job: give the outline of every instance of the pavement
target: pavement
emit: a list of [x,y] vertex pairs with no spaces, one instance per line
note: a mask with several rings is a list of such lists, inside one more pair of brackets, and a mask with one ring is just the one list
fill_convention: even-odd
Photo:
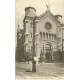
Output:
[[62,63],[41,63],[37,64],[37,68],[36,66],[37,69],[37,72],[33,73],[31,72],[32,70],[32,64],[30,61],[29,65],[27,62],[17,62],[16,65],[16,80],[64,80],[64,64]]

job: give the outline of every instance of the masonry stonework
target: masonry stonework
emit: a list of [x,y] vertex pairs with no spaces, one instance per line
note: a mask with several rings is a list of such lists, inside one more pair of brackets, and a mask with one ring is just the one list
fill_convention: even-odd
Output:
[[[17,60],[21,60],[21,58],[24,62],[25,61],[25,57],[23,57],[22,55],[26,56],[25,55],[27,51],[28,53],[28,49],[32,54],[33,46],[33,20],[36,15],[35,25],[36,23],[35,34],[36,35],[35,38],[36,42],[35,40],[36,48],[36,55],[38,58],[39,60],[41,51],[43,51],[45,55],[45,58],[48,59],[54,60],[55,59],[55,55],[54,55],[58,50],[58,49],[62,50],[62,45],[61,47],[63,37],[62,36],[62,30],[61,26],[58,25],[62,23],[59,22],[60,18],[59,21],[57,17],[56,19],[56,16],[51,13],[50,10],[45,10],[47,11],[42,14],[43,15],[37,16],[36,14],[36,10],[32,7],[29,7],[25,8],[25,14],[23,22],[24,26],[23,24],[23,30],[18,31],[18,33],[22,35],[18,41],[17,39],[17,43],[19,43],[17,46],[17,53],[20,57],[20,53],[21,55],[22,58],[17,57],[20,58]],[[59,38],[60,36],[60,40]]]

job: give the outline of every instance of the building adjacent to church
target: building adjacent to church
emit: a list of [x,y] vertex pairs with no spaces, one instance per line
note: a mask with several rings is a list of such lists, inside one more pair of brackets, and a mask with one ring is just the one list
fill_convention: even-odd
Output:
[[62,17],[61,15],[53,15],[50,11],[50,9],[47,9],[46,12],[45,12],[39,16],[37,16],[36,15],[36,11],[35,8],[31,7],[26,7],[25,10],[25,14],[23,22],[23,29],[20,29],[18,25],[17,34],[17,41],[16,56],[16,60],[21,61],[25,61],[25,56],[26,52],[31,52],[32,54],[33,48],[33,21],[34,17],[36,16],[36,20],[35,21],[35,27],[36,25],[35,32],[35,43],[34,43],[36,47],[36,55],[39,60],[41,51],[44,52],[45,58],[48,59],[54,60],[59,59],[59,55],[57,54],[58,50],[63,51],[64,51],[64,36],[63,38],[64,34],[63,36],[64,32],[63,34],[64,30],[63,31],[64,27],[64,23],[61,21]]

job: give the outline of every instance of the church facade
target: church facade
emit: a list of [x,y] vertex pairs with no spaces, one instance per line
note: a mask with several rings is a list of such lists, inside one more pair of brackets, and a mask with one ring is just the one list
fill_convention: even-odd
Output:
[[27,52],[28,52],[32,53],[33,51],[34,47],[33,49],[33,35],[34,37],[33,33],[34,21],[33,22],[34,18],[35,17],[36,17],[35,22],[35,27],[36,25],[35,30],[35,48],[36,56],[39,60],[41,52],[43,52],[45,56],[45,59],[57,60],[59,59],[58,50],[62,51],[64,50],[63,47],[63,43],[64,45],[63,40],[64,40],[63,37],[63,28],[64,24],[61,22],[60,21],[62,17],[61,15],[53,15],[48,8],[46,11],[47,12],[45,12],[39,16],[36,16],[36,12],[35,8],[31,7],[27,7],[26,9],[25,7],[25,14],[23,22],[23,29],[20,29],[18,25],[17,36],[17,42],[16,55],[16,59],[20,61],[25,61],[25,56]]

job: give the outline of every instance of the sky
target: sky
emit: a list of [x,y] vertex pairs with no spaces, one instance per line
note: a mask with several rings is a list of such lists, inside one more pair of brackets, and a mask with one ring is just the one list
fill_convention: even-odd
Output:
[[35,8],[37,13],[37,17],[38,16],[45,12],[47,9],[46,5],[49,4],[50,6],[50,11],[51,11],[53,15],[59,14],[63,16],[64,16],[64,0],[16,0],[16,15],[15,13],[16,17],[16,29],[19,24],[22,29],[23,24],[23,20],[25,12],[24,10],[26,6],[27,7],[30,6]]

